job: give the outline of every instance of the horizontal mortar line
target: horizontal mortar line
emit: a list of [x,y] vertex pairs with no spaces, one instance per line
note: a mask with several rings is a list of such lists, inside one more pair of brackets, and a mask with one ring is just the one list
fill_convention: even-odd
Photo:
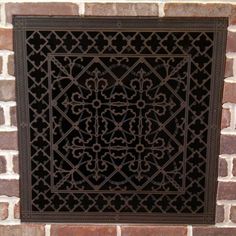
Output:
[[11,197],[4,195],[0,195],[0,202],[9,202],[16,203],[21,199],[19,197],[11,196]]
[[0,225],[17,225],[21,224],[21,221],[17,219],[7,220],[9,219],[0,221]]
[[1,74],[0,76],[0,80],[3,80],[1,81],[5,80],[10,81],[8,80],[12,81],[15,81],[16,80],[15,77],[8,74],[5,75]]
[[0,106],[16,106],[16,101],[0,101]]
[[234,205],[232,206],[236,205],[236,200],[217,200],[217,204],[220,205]]
[[17,131],[18,130],[16,126],[9,126],[4,125],[0,126],[0,132],[10,132]]
[[2,149],[4,150],[0,150],[0,155],[10,155],[8,154],[13,155],[18,155],[19,151],[18,153],[18,150],[6,150]]
[[236,177],[218,177],[218,181],[221,182],[236,182]]
[[232,228],[236,227],[236,223],[230,222],[226,222],[224,223],[216,223],[215,226],[219,228],[225,228],[223,227]]
[[231,59],[232,57],[232,59],[236,58],[236,52],[227,52],[226,55],[226,57]]
[[228,29],[228,31],[232,32],[236,32],[236,25],[229,25],[227,29]]
[[7,56],[15,54],[14,53],[14,51],[3,49],[1,50],[0,51],[0,56],[6,55]]
[[18,180],[19,178],[19,174],[14,173],[16,174],[12,173],[13,174],[7,173],[2,173],[4,174],[0,174],[0,180],[12,180],[13,179]]
[[227,77],[229,78],[225,78],[224,81],[224,82],[229,83],[236,83],[236,77]]
[[233,135],[231,136],[236,135],[236,129],[229,129],[225,128],[227,129],[222,129],[221,132],[222,135]]
[[221,158],[227,159],[231,159],[236,158],[236,154],[222,154],[218,156]]

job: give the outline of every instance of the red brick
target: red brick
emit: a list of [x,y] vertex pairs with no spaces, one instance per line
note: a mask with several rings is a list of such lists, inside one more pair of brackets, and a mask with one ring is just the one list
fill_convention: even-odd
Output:
[[14,155],[13,158],[13,170],[15,173],[19,173],[19,160],[18,156]]
[[224,86],[223,99],[223,103],[227,102],[236,103],[236,83],[225,83]]
[[219,164],[218,175],[221,177],[226,177],[228,174],[227,165],[227,161],[225,159],[221,158],[220,157]]
[[8,58],[7,69],[8,67],[8,74],[14,76],[14,55],[9,55]]
[[11,23],[12,21],[12,16],[15,15],[78,15],[79,10],[78,5],[72,3],[68,3],[64,2],[66,3],[7,3],[5,8],[6,10],[6,16],[7,22]]
[[236,159],[233,159],[233,167],[232,172],[233,176],[236,176]]
[[19,202],[15,204],[14,209],[14,218],[19,219],[20,217],[20,206]]
[[4,220],[8,218],[8,208],[9,204],[5,202],[1,202],[0,205],[0,220]]
[[2,173],[6,173],[6,161],[5,156],[0,156],[0,175]]
[[235,5],[231,5],[231,14],[229,20],[229,24],[236,24],[236,6]]
[[19,196],[19,181],[17,180],[0,180],[0,195],[15,196]]
[[1,80],[0,83],[0,100],[3,101],[14,101],[15,99],[15,81],[13,80]]
[[19,149],[17,147],[17,133],[15,132],[1,132],[0,135],[1,139],[0,137],[0,149],[15,150]]
[[214,227],[210,227],[196,226],[198,227],[193,227],[193,236],[235,236],[236,234],[236,228],[232,228]]
[[225,68],[225,75],[223,76],[228,77],[232,77],[233,75],[233,59],[226,58],[228,59],[226,59]]
[[186,16],[193,17],[204,17],[202,16],[209,17],[230,16],[231,12],[231,5],[229,4],[211,4],[191,3],[166,3],[164,7],[165,16],[181,16],[188,17]]
[[100,3],[85,3],[85,15],[90,16],[158,16],[158,4],[150,3]]
[[186,227],[178,226],[122,226],[121,229],[121,235],[124,236],[156,236],[160,235],[173,236],[187,236],[187,229]]
[[217,205],[216,208],[216,223],[222,223],[224,220],[224,206],[222,205]]
[[236,136],[230,135],[221,135],[221,136],[220,153],[223,154],[236,154]]
[[13,225],[5,226],[1,225],[0,228],[0,235],[3,236],[43,236],[45,235],[44,230],[44,225],[38,224],[23,224],[19,225]]
[[[13,126],[17,126],[17,122],[16,111],[16,106],[10,108],[10,113],[11,125]],[[227,118],[226,116],[225,118]]]
[[87,226],[82,226],[64,225],[52,225],[51,230],[51,236],[63,236],[67,235],[74,236],[116,236],[116,227],[114,226],[91,226],[93,225]]
[[218,200],[235,200],[236,198],[236,182],[219,182],[218,185],[218,192],[217,196]]
[[4,112],[3,108],[1,106],[0,109],[0,125],[3,125],[5,123]]
[[2,28],[0,30],[0,50],[4,49],[7,50],[13,50],[13,33],[12,29],[8,29]]
[[236,223],[236,206],[231,206],[230,213],[230,219],[232,222]]
[[227,39],[227,44],[226,51],[229,52],[236,52],[236,32],[228,32]]
[[221,129],[226,128],[230,126],[230,120],[231,116],[230,111],[229,109],[224,109],[222,110],[221,125]]

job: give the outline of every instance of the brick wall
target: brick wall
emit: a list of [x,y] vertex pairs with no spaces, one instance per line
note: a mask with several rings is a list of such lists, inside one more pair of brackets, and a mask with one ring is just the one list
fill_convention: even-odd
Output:
[[[0,3],[0,236],[62,236],[66,235],[75,236],[155,236],[161,235],[166,236],[236,236],[236,3],[231,5],[230,1],[221,1],[229,4],[220,3],[206,3],[212,1],[197,1],[205,3],[186,3],[187,1],[180,2],[163,0],[146,3],[142,0],[137,3],[110,3],[87,3],[77,0],[65,3],[59,0],[58,2],[51,0],[52,3],[45,3],[45,0],[35,2],[28,0],[1,0]],[[17,142],[16,108],[15,93],[15,84],[12,39],[12,16],[13,14],[25,15],[23,14],[38,15],[81,15],[88,16],[92,15],[113,16],[157,16],[161,17],[170,16],[222,16],[229,17],[230,23],[228,30],[228,41],[226,57],[225,83],[224,88],[222,120],[221,153],[219,160],[218,195],[217,199],[216,222],[214,226],[151,226],[108,225],[54,224],[21,224],[19,217],[19,176]]]

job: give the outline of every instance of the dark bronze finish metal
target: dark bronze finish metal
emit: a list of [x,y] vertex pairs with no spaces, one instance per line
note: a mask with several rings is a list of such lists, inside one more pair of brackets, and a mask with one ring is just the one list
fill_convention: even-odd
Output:
[[16,65],[19,140],[21,183],[21,221],[133,223],[214,223],[216,195],[217,165],[219,150],[219,138],[222,88],[227,22],[227,18],[93,18],[59,17],[26,17],[16,16],[14,20],[14,45]]

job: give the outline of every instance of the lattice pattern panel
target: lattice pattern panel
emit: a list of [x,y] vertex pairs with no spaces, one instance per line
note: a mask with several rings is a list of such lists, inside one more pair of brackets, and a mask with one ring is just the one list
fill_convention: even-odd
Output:
[[219,138],[220,96],[223,67],[226,19],[168,19],[159,21],[155,19],[96,19],[31,17],[16,17],[15,22],[15,44],[17,68],[18,106],[20,151],[21,157],[22,219],[27,221],[128,222],[173,222],[210,223],[214,221],[218,144]]

